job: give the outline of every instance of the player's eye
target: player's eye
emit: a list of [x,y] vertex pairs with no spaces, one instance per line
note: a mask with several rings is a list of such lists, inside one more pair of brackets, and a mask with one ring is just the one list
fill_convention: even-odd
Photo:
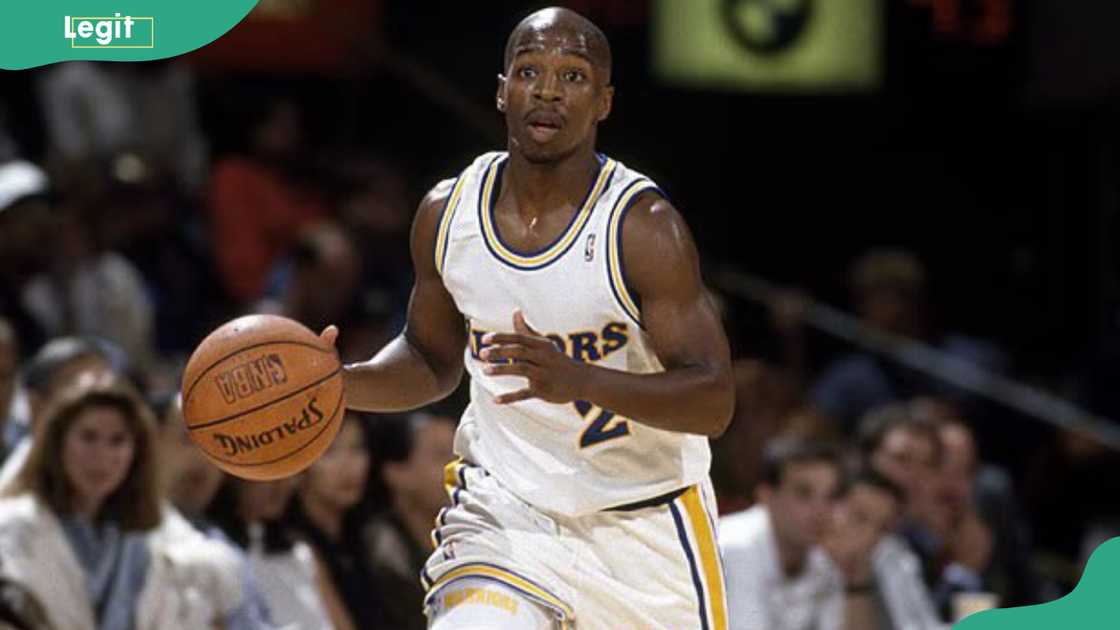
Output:
[[571,82],[581,82],[587,78],[583,71],[579,70],[568,70],[563,75],[565,80]]
[[533,78],[537,76],[537,72],[536,69],[530,66],[523,66],[517,70],[517,74],[522,78]]

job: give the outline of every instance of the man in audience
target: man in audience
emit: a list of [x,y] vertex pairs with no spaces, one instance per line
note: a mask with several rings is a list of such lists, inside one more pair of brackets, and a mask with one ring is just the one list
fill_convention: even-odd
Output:
[[845,577],[845,602],[848,609],[862,611],[862,624],[853,620],[851,611],[846,615],[847,627],[871,630],[935,630],[944,627],[937,615],[922,576],[920,561],[903,540],[893,533],[902,513],[904,490],[872,469],[865,468],[853,476],[839,505],[832,526],[822,539],[822,547]]
[[819,544],[829,528],[842,479],[842,472],[837,451],[828,445],[794,438],[783,438],[768,443],[764,455],[762,480],[756,492],[758,504],[750,509],[724,517],[720,523],[720,541],[723,552],[729,610],[729,627],[735,630],[861,630],[874,627],[875,609],[863,592],[868,576],[856,576],[861,582],[858,590],[846,594],[843,575],[830,560]]
[[418,576],[432,549],[431,539],[434,519],[447,501],[443,477],[444,466],[453,458],[452,446],[459,409],[450,404],[437,404],[403,419],[383,420],[377,446],[382,479],[389,493],[390,507],[371,521],[366,533],[375,568],[382,575],[386,591],[385,600],[401,630],[426,628],[426,623],[420,607],[414,604],[424,599]]
[[961,483],[948,483],[945,468],[946,454],[939,427],[919,400],[913,403],[897,403],[872,411],[861,421],[859,434],[860,448],[865,461],[870,467],[902,488],[905,496],[903,516],[899,531],[912,551],[920,558],[927,586],[943,619],[950,619],[950,598],[957,592],[975,592],[988,590],[983,577],[991,559],[992,535],[990,528],[976,513],[971,504],[971,491],[964,492],[969,496],[946,499],[963,493],[950,490]]
[[947,586],[957,587],[937,594],[939,604],[946,605],[958,590],[989,590],[999,595],[999,606],[1020,606],[1038,603],[1047,598],[1046,588],[1032,564],[1029,530],[1018,503],[1011,477],[999,467],[981,462],[973,432],[967,421],[958,415],[946,414],[936,420],[943,450],[941,498],[948,528],[941,534],[945,544],[937,561],[942,571],[952,570],[963,577]]

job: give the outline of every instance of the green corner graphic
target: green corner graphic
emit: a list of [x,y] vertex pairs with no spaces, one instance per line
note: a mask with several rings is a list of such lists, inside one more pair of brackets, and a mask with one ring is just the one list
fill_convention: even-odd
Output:
[[190,2],[179,0],[39,0],[14,4],[6,8],[4,16],[9,27],[0,46],[0,69],[17,70],[72,60],[115,61],[145,61],[177,56],[205,46],[230,30],[246,16],[259,0],[194,0]]
[[995,609],[972,615],[953,626],[953,630],[1052,630],[1062,628],[1081,630],[1109,630],[1120,627],[1120,602],[1117,598],[1117,585],[1120,581],[1120,538],[1114,538],[1100,545],[1091,556],[1080,581],[1076,588],[1067,596],[1047,604],[1007,609]]

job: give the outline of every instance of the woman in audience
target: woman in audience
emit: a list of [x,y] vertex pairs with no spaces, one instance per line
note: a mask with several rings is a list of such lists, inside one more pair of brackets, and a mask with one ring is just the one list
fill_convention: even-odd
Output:
[[294,540],[279,518],[284,514],[292,495],[295,481],[291,478],[268,482],[254,482],[227,476],[221,488],[207,511],[209,521],[221,529],[227,537],[247,554],[255,586],[263,596],[269,621],[279,627],[348,630],[353,629],[333,592],[325,582],[323,573],[308,544]]
[[190,538],[165,530],[156,470],[154,419],[132,386],[112,374],[79,379],[50,400],[38,422],[29,457],[0,502],[0,576],[23,586],[34,598],[49,605],[47,615],[52,628],[71,630],[159,630],[208,628],[240,599],[239,585],[215,562],[214,549],[199,537]]
[[291,522],[301,536],[305,537],[326,565],[328,575],[356,626],[364,630],[401,627],[386,619],[375,572],[370,565],[370,555],[363,533],[368,514],[362,505],[370,469],[370,459],[364,426],[360,417],[348,411],[334,443],[306,472],[299,485],[298,500],[292,505]]

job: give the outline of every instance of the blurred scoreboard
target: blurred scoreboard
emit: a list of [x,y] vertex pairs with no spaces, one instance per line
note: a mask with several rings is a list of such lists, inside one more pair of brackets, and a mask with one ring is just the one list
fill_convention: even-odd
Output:
[[787,92],[857,91],[875,89],[882,79],[883,7],[880,0],[656,0],[652,18],[654,70],[659,77],[669,83],[687,86],[742,89],[756,91],[773,90]]

